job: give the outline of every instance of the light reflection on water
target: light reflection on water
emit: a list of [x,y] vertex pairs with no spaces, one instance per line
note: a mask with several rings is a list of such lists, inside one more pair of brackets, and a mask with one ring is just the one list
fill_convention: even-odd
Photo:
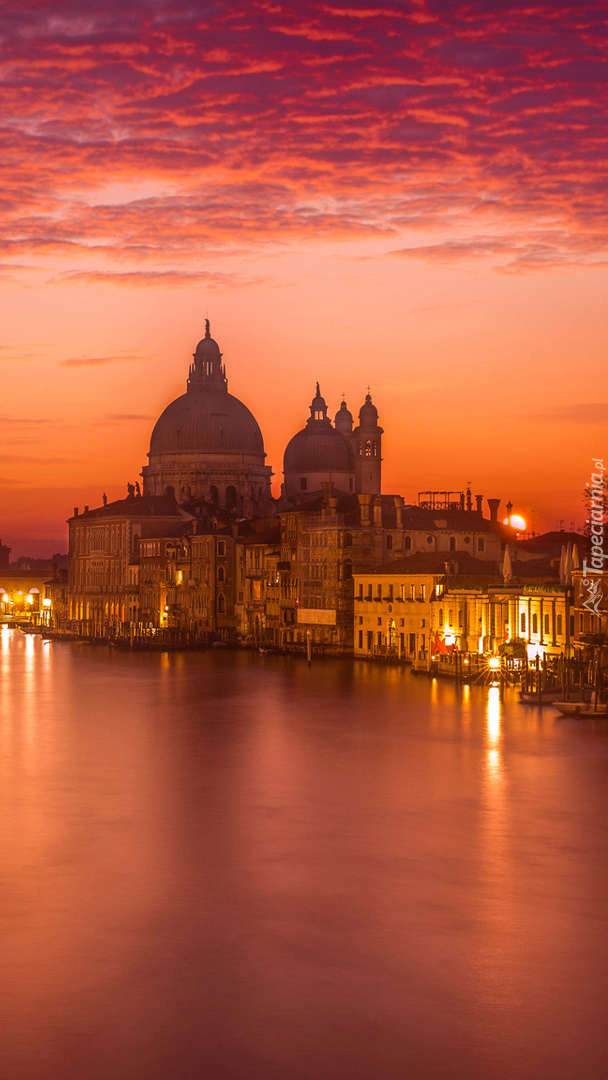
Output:
[[560,1080],[605,1075],[606,1039],[608,722],[558,722],[552,709],[521,708],[512,694],[415,676],[403,669],[344,662],[313,663],[224,651],[195,654],[132,655],[83,645],[64,645],[3,631],[0,635],[0,848],[3,871],[2,954],[3,1074],[11,1080],[174,1080],[292,1080],[394,1080],[442,1077]]

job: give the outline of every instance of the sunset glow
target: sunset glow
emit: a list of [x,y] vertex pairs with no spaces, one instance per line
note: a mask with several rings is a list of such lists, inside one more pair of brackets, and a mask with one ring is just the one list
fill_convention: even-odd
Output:
[[524,6],[499,0],[477,5],[420,0],[397,4],[213,3],[184,7],[175,3],[37,2],[3,4],[1,266],[3,297],[0,481],[0,538],[18,553],[48,554],[66,548],[65,521],[75,506],[119,497],[145,464],[152,425],[166,404],[181,393],[206,314],[224,354],[231,391],[250,406],[259,422],[278,494],[284,446],[304,421],[317,378],[333,416],[344,393],[354,415],[370,384],[385,433],[383,487],[414,502],[418,491],[465,489],[517,504],[534,531],[584,523],[582,496],[591,452],[599,453],[608,413],[604,307],[608,274],[605,161],[606,13],[600,4]]

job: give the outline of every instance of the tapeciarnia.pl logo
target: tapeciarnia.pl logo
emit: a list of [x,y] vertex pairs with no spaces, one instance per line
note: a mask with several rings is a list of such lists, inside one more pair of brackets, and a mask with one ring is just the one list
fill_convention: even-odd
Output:
[[605,521],[606,511],[605,467],[602,459],[592,459],[593,469],[590,480],[587,485],[590,495],[590,516],[587,520],[591,543],[591,559],[583,561],[583,577],[581,583],[587,594],[583,600],[582,607],[594,613],[601,619],[600,606],[603,595],[602,578],[605,571],[605,561],[608,557],[604,550]]

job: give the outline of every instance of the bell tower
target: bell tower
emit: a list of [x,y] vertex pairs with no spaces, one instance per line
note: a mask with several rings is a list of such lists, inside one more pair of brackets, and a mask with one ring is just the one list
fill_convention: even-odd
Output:
[[381,441],[383,430],[378,423],[378,412],[372,401],[369,389],[359,413],[359,424],[354,431],[356,462],[356,492],[363,494],[381,494]]

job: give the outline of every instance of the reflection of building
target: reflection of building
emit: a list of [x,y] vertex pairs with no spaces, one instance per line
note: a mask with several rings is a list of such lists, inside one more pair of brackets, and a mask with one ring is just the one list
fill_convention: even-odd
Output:
[[219,347],[211,337],[207,319],[205,337],[198,343],[187,381],[187,392],[168,405],[154,427],[151,438],[148,464],[143,468],[144,494],[155,495],[173,494],[178,501],[203,500],[214,505],[237,510],[241,516],[268,511],[271,498],[270,485],[271,469],[266,464],[262,434],[254,416],[240,400],[228,393],[226,373]]

